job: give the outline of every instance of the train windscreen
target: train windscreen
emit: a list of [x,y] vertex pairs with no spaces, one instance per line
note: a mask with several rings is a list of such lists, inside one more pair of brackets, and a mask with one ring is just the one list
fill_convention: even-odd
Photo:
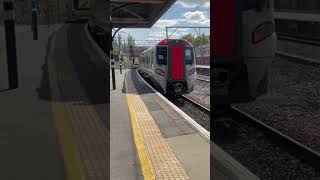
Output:
[[159,65],[167,65],[167,47],[157,47],[157,60]]
[[185,63],[191,65],[192,65],[194,61],[193,56],[193,49],[190,47],[186,47],[185,50]]

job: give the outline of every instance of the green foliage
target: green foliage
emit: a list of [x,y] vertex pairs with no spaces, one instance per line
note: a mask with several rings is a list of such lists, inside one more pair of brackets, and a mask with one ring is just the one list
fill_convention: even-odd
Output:
[[195,38],[194,35],[193,36],[190,32],[189,34],[184,35],[180,38],[186,40],[192,43],[193,43]]
[[134,46],[135,44],[135,39],[133,38],[134,37],[129,34],[127,38],[128,44],[130,46]]
[[200,46],[201,44],[201,39],[202,41],[202,45],[210,43],[210,36],[202,34],[201,36],[195,36],[190,33],[188,34],[187,34],[181,37],[181,39],[184,39],[190,42],[195,46]]

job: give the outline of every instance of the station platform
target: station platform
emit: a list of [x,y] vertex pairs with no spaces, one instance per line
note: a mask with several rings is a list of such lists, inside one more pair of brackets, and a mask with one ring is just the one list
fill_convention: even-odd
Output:
[[[105,71],[101,71],[101,65],[105,58],[98,61],[94,48],[90,49],[87,36],[83,24],[59,24],[51,26],[39,26],[39,40],[32,40],[32,34],[30,26],[16,26],[16,32],[19,80],[19,89],[8,90],[5,47],[1,47],[0,54],[0,148],[0,180],[7,180],[90,180],[109,179],[109,140],[107,107],[106,78]],[[5,44],[3,31],[0,27],[1,33],[1,45]]]
[[125,70],[122,75],[116,69],[116,81],[117,89],[110,92],[111,97],[110,110],[110,153],[111,179],[128,179],[132,180],[139,179],[154,179],[159,180],[164,179],[168,180],[183,179],[206,180],[210,179],[210,146],[208,141],[204,138],[191,126],[186,122],[182,116],[173,109],[146,85],[135,69]]

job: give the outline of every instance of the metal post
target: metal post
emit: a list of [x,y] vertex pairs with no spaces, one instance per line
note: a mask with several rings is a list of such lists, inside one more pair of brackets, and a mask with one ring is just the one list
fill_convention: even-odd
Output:
[[5,30],[6,45],[7,59],[8,71],[9,89],[14,89],[18,88],[18,73],[17,64],[16,43],[15,31],[14,12],[14,5],[12,0],[7,0],[3,2],[3,6],[5,14],[5,18],[4,22]]
[[168,27],[166,27],[166,39],[168,39]]
[[37,40],[38,38],[38,29],[37,14],[37,5],[36,0],[32,0],[32,26],[33,36],[33,40]]
[[116,88],[115,75],[115,67],[114,69],[115,66],[113,56],[111,53],[110,57],[111,55],[111,66],[112,70],[111,68],[112,72],[112,80],[113,90],[117,89]]
[[202,40],[203,36],[201,34],[201,30],[199,27],[200,41],[200,49],[201,61],[203,65],[203,38]]
[[109,42],[110,52],[111,66],[112,76],[112,80],[113,90],[117,89],[116,88],[115,73],[115,64],[113,54],[113,44],[112,29],[112,25],[110,22],[110,28],[111,32],[107,35],[110,37]]
[[119,62],[120,74],[122,74],[122,62],[121,61]]

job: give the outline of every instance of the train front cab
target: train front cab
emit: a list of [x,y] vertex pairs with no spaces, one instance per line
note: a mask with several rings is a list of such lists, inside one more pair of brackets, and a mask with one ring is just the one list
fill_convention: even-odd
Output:
[[167,54],[168,60],[168,76],[167,80],[166,93],[170,95],[171,94],[175,94],[179,95],[183,94],[187,94],[193,91],[196,78],[195,58],[193,45],[188,42],[184,40],[178,39],[168,40],[168,56]]
[[232,103],[253,101],[259,96],[267,92],[268,86],[268,75],[271,63],[275,55],[276,41],[276,37],[274,29],[273,6],[272,0],[213,0],[212,8],[211,35],[212,33],[211,47],[212,45],[211,76],[212,101],[213,106],[224,105],[228,105]]

